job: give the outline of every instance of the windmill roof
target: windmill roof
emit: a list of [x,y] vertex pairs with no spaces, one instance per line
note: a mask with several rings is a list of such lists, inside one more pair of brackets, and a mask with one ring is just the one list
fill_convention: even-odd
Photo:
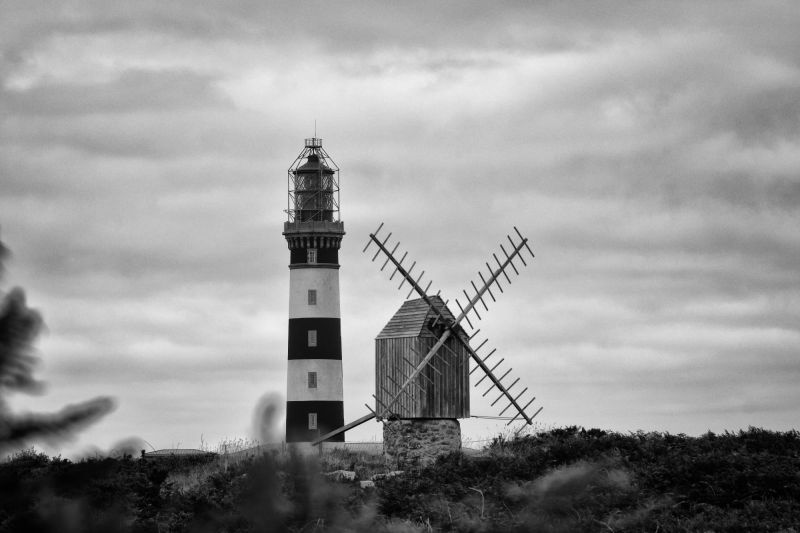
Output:
[[[436,314],[422,298],[405,301],[400,308],[379,333],[376,339],[406,337],[431,336],[430,331],[426,328],[426,323],[435,318]],[[429,297],[437,309],[451,322],[456,319],[439,296]],[[466,339],[466,335],[459,328],[459,334]]]

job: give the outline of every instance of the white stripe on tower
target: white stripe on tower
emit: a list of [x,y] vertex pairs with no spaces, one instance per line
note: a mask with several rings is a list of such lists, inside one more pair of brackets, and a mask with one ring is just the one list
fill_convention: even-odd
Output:
[[[342,401],[343,396],[341,360],[308,360],[296,359],[289,362],[287,401]],[[318,376],[316,388],[308,388],[308,372],[316,372]]]
[[[291,268],[290,273],[290,308],[289,312],[290,318],[314,318],[325,317],[340,318],[339,282],[338,269],[334,268]],[[309,304],[308,290],[316,290],[315,304]]]

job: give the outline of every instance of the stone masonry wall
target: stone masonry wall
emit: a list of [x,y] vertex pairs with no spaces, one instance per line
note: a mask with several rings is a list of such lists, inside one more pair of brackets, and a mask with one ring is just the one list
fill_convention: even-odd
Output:
[[426,466],[433,463],[439,455],[447,454],[461,449],[461,438],[460,425],[457,419],[395,419],[393,420],[384,420],[383,434],[384,456],[387,465],[399,469],[417,466]]

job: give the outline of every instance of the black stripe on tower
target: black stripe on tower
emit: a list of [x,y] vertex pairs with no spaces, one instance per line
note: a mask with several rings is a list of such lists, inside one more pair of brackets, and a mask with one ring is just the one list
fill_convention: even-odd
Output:
[[[338,264],[338,249],[334,248],[321,248],[317,250],[317,263],[334,264]],[[296,248],[290,250],[290,264],[308,264],[307,258],[308,253],[305,248]]]
[[[329,359],[342,360],[340,318],[289,318],[288,359]],[[316,341],[316,346],[309,346],[309,331],[315,331]]]
[[[343,401],[288,401],[287,405],[286,424],[286,442],[309,442],[333,430],[344,426]],[[317,420],[317,429],[309,429],[309,413],[315,413]],[[344,432],[328,440],[338,442],[344,442]]]

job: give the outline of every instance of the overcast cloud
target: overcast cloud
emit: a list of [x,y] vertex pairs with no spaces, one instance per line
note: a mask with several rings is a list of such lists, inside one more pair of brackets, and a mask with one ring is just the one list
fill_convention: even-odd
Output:
[[[241,2],[10,2],[3,2],[0,35],[0,236],[12,252],[4,286],[21,285],[49,329],[38,344],[42,362],[37,375],[51,385],[46,396],[11,398],[17,411],[54,409],[95,395],[114,395],[119,407],[71,446],[105,448],[127,436],[141,436],[156,447],[187,446],[250,434],[254,410],[263,393],[285,394],[288,252],[281,233],[286,205],[286,170],[315,129],[341,170],[342,218],[347,232],[340,255],[346,419],[360,417],[373,390],[373,339],[404,298],[361,250],[369,233],[383,220],[449,299],[461,291],[515,224],[529,239],[536,256],[479,326],[544,408],[538,420],[547,427],[577,424],[625,431],[640,429],[690,433],[757,426],[778,429],[797,427],[800,327],[800,12],[793,2],[550,3],[502,2],[303,3]],[[463,425],[472,438],[487,438],[504,426],[474,420]],[[379,438],[381,426],[370,423],[349,434],[348,440]],[[479,394],[473,396],[472,414],[497,414]]]

